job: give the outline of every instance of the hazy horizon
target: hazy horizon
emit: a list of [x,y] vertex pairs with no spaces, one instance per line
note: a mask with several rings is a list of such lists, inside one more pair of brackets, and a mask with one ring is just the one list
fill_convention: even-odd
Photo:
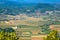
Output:
[[60,0],[0,0],[0,2],[3,1],[10,1],[14,2],[25,3],[60,3]]

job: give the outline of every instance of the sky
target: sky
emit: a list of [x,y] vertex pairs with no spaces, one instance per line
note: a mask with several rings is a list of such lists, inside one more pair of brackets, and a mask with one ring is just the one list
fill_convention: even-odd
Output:
[[60,0],[7,0],[10,1],[14,1],[19,2],[30,3],[60,3]]

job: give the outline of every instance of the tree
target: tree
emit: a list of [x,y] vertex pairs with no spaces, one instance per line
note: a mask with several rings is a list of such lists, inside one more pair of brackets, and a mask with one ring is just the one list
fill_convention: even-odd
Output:
[[54,31],[51,31],[47,37],[43,39],[46,40],[60,40],[60,38],[58,36],[58,32],[56,30],[52,30]]
[[14,30],[10,28],[2,29],[0,27],[0,40],[18,40],[19,39],[16,34]]
[[4,34],[5,39],[3,40],[18,40],[18,36],[17,38],[15,31],[11,28],[6,28],[4,32],[5,32],[5,36]]
[[0,28],[0,40],[4,40],[4,33],[3,29]]
[[5,40],[18,40],[18,38],[15,33],[16,32],[7,33],[6,31],[4,38],[5,36]]

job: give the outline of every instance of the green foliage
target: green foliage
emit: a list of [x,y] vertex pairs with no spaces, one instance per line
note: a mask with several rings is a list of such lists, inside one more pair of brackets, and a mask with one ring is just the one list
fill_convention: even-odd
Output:
[[41,26],[42,33],[43,31],[46,35],[47,34],[50,32],[49,25],[50,24],[45,24]]
[[[0,40],[18,40],[18,37],[17,37],[15,32],[12,32],[12,29],[11,30],[8,28],[8,30],[4,30],[4,29],[0,31]],[[7,31],[9,31],[8,33]],[[9,30],[10,30],[10,31]]]
[[4,32],[2,31],[0,31],[0,40],[4,40]]
[[6,40],[18,40],[18,38],[14,32],[10,33],[5,33],[5,37],[4,35],[5,39]]
[[60,40],[60,38],[58,36],[58,32],[56,30],[52,30],[54,31],[51,31],[47,37],[43,39],[46,40]]

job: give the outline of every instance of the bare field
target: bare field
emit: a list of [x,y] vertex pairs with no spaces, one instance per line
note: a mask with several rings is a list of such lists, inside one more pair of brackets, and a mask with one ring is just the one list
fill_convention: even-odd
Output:
[[25,25],[36,26],[38,25],[38,21],[36,20],[30,21],[32,20],[11,20],[9,21],[4,21],[0,22],[0,26],[14,26],[21,25]]

